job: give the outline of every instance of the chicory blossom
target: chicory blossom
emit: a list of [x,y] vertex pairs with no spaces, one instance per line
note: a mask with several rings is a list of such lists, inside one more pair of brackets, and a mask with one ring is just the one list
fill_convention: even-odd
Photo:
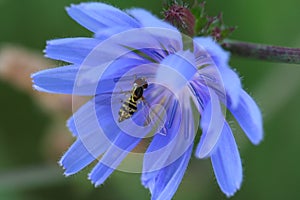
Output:
[[[77,139],[58,163],[64,167],[66,176],[73,175],[97,159],[97,163],[89,175],[89,179],[97,186],[102,184],[115,169],[142,173],[141,178],[142,184],[151,191],[152,199],[171,199],[175,193],[187,168],[193,149],[196,142],[195,154],[196,158],[210,158],[217,181],[222,191],[228,196],[233,195],[240,187],[242,180],[242,166],[237,146],[230,127],[225,118],[226,110],[230,111],[253,144],[258,144],[263,136],[261,112],[253,99],[242,89],[239,77],[229,66],[229,53],[225,51],[209,37],[188,38],[171,25],[157,18],[147,11],[139,8],[130,9],[124,12],[112,6],[101,3],[84,3],[67,8],[68,14],[77,22],[94,33],[94,38],[67,38],[48,41],[45,51],[46,57],[70,63],[69,65],[41,71],[32,75],[35,89],[43,92],[69,94],[76,96],[90,96],[89,100],[76,111],[66,124]],[[120,109],[128,106],[128,102],[136,103],[136,108],[130,106],[130,117],[122,122],[118,121]],[[139,78],[148,84],[148,88],[143,88],[142,95],[134,97],[138,100],[132,100],[136,88],[142,86],[137,84]],[[144,153],[137,152],[137,145],[145,140],[151,142]],[[122,168],[121,163],[125,158],[130,156],[135,158],[130,168]],[[200,141],[194,141],[199,126],[202,131]],[[136,167],[141,160],[141,167]]]

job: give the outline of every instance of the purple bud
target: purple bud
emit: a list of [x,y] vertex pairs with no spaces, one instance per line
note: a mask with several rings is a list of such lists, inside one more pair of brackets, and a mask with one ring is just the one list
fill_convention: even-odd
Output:
[[195,17],[193,15],[189,9],[185,6],[179,5],[173,4],[175,5],[171,5],[165,12],[164,10],[165,21],[166,21],[170,23],[176,27],[182,32],[190,36],[194,36]]

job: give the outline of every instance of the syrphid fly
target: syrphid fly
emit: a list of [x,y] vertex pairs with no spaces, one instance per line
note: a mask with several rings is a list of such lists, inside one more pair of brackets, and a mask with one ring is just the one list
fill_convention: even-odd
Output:
[[130,93],[130,97],[123,102],[119,111],[119,117],[118,122],[121,122],[131,117],[137,110],[137,105],[139,100],[144,100],[143,94],[144,90],[148,88],[148,83],[145,78],[138,78],[134,80],[133,87]]

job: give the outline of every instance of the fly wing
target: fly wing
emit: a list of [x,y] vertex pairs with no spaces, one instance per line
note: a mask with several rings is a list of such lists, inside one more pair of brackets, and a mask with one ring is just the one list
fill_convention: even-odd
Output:
[[131,92],[131,90],[122,91],[107,92],[94,95],[97,97],[97,101],[96,103],[100,105],[104,105],[113,104],[111,105],[117,104],[121,104],[130,96]]
[[[149,126],[149,125],[153,126],[152,130],[154,131],[154,134],[158,132],[159,133],[163,135],[167,134],[166,133],[165,125],[166,117],[166,113],[164,109],[161,105],[165,102],[161,102],[152,106],[148,103],[146,99],[143,96],[142,101],[143,103],[145,108],[144,111],[146,116],[145,119],[144,126]],[[160,100],[163,101],[165,101],[165,99]]]

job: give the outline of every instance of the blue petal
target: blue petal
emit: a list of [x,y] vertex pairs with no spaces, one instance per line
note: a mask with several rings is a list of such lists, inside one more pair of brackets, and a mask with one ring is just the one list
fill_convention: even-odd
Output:
[[218,142],[220,138],[221,134],[225,121],[221,108],[220,103],[218,97],[212,89],[210,92],[210,97],[209,101],[204,108],[204,112],[201,115],[201,122],[202,134],[200,140],[200,142],[197,147],[195,155],[199,158],[204,158],[209,156],[213,151],[217,145]]
[[[121,124],[114,122],[110,124],[110,127],[106,127],[116,136],[111,145],[105,153],[98,164],[95,166],[89,175],[89,179],[97,186],[102,184],[108,177],[119,165],[122,161],[128,154],[131,150],[135,148],[137,144],[141,141],[141,139],[147,135],[151,129],[151,127],[144,129],[146,131],[142,132],[137,130],[136,133],[140,137],[135,137],[129,134],[133,132],[126,133],[120,130]],[[141,111],[137,111],[132,117],[134,121],[138,124],[142,124],[144,122],[144,118],[142,116],[144,113]],[[131,122],[129,119],[121,123],[125,124]],[[98,119],[102,122],[102,117]],[[102,114],[99,111],[98,115]],[[106,136],[110,138],[110,135]]]
[[189,81],[190,81],[197,71],[193,54],[189,51],[181,51],[174,54],[172,54],[168,56],[163,60],[162,60],[161,64],[158,69],[157,72],[156,80],[158,83],[163,85],[172,91],[176,94],[177,92],[181,91],[184,86],[188,85]]
[[89,30],[95,33],[100,30],[109,27],[117,27],[115,26],[136,28],[140,27],[136,20],[131,17],[124,12],[112,6],[102,3],[82,3],[78,5],[71,5],[67,10],[68,14],[76,21],[80,24],[85,27]]
[[215,90],[215,92],[219,95],[220,99],[224,102],[228,101],[232,102],[232,106],[235,107],[237,106],[242,88],[241,87],[241,83],[239,78],[235,72],[229,68],[228,67],[224,67],[218,68],[214,66],[208,66],[199,70],[199,76],[198,81],[199,81],[203,84],[208,86]]
[[100,40],[104,40],[110,37],[115,35],[116,34],[126,31],[130,29],[129,27],[119,26],[115,26],[113,27],[108,27],[104,29],[101,29],[95,33],[94,37]]
[[[97,104],[95,103],[95,99],[93,98],[83,105],[75,112],[74,113],[67,122],[67,126],[74,136],[78,137],[79,136],[83,138],[85,134],[86,135],[92,134],[99,135],[100,130],[98,122],[97,113],[101,113],[102,122],[101,126],[102,125],[106,128],[108,127],[110,122],[106,119],[110,117],[110,116],[108,112],[110,112],[110,108],[109,104]],[[99,98],[101,97],[97,97],[97,101],[100,101],[104,102]],[[102,96],[101,99],[107,98]]]
[[143,9],[137,8],[133,8],[135,9],[130,9],[126,10],[126,12],[133,16],[136,19],[141,23],[142,27],[151,27],[164,28],[178,31],[177,30],[175,27],[164,21],[156,17],[149,12]]
[[[129,141],[125,134],[120,134],[122,135],[118,136],[116,140],[112,146],[109,148],[100,161],[93,169],[89,175],[89,178],[95,186],[98,186],[104,183],[104,182],[119,165],[128,154],[140,141],[140,139],[135,138],[131,138]],[[113,145],[117,145],[119,145],[115,143],[119,143],[122,142],[124,147],[126,142],[127,148],[127,150],[120,149],[119,147]]]
[[[193,113],[190,109],[191,105],[188,103],[189,99],[188,95],[186,93],[182,93],[179,97],[179,102],[187,102],[181,106],[183,107],[177,106],[177,111],[176,115],[174,119],[174,127],[168,130],[167,134],[164,136],[160,135],[156,135],[144,156],[143,171],[141,180],[143,185],[151,190],[153,195],[154,187],[162,187],[158,190],[162,190],[163,187],[156,182],[158,178],[163,174],[163,170],[171,166],[174,162],[178,162],[178,159],[181,159],[184,154],[190,149],[194,142],[195,131],[198,125],[198,119],[194,119]],[[182,108],[182,113],[179,112]],[[177,128],[179,124],[181,127]],[[180,117],[183,119],[180,121]],[[158,191],[159,194],[162,191]],[[176,191],[176,188],[173,190]],[[163,196],[160,198],[164,198]]]
[[167,145],[175,136],[179,129],[179,128],[181,121],[181,108],[180,108],[178,100],[177,100],[173,97],[166,94],[167,93],[162,92],[163,96],[168,99],[171,99],[165,104],[160,105],[166,109],[167,120],[166,118],[165,126],[167,127],[168,134],[167,132],[166,135],[162,134],[156,134],[146,152],[150,152],[155,151]]
[[110,64],[97,67],[85,70],[85,66],[81,70],[80,75],[76,82],[76,86],[75,91],[77,93],[84,89],[85,92],[92,91],[98,95],[105,95],[109,93],[111,94],[115,92],[123,93],[120,97],[124,98],[124,91],[131,91],[135,77],[135,76],[142,77],[153,77],[155,73],[156,67],[149,64],[148,66],[148,61],[144,60],[135,59],[129,58],[121,58],[115,60]]
[[232,113],[238,122],[241,127],[244,131],[250,140],[253,144],[259,144],[259,143],[263,138],[263,122],[261,113],[259,108],[253,99],[243,90],[242,89],[240,100],[238,105],[236,108],[229,105],[229,109]]
[[150,180],[146,183],[143,184],[147,188],[149,188],[152,195],[152,200],[165,200],[172,199],[172,198],[176,191],[180,183],[187,168],[189,160],[190,160],[192,149],[192,144],[183,155],[178,159],[174,162],[168,166],[165,167],[157,172],[149,172],[155,174],[155,176]]
[[67,176],[71,175],[76,173],[88,165],[93,161],[95,160],[95,157],[92,155],[90,153],[83,144],[79,138],[69,149],[64,155],[59,162],[59,163],[65,170],[64,174]]
[[[82,138],[85,138],[84,134],[86,134],[85,129],[88,133],[95,131],[93,130],[96,126],[96,132],[100,129],[105,143],[106,151],[101,160],[103,160],[111,150],[109,150],[116,146],[112,145],[120,136],[120,130],[115,121],[114,120],[112,111],[111,106],[103,105],[102,102],[105,97],[100,95],[97,95],[94,100],[89,101],[86,105],[87,109],[77,111],[75,114],[78,113],[77,122],[77,128],[81,127],[82,131],[79,133]],[[93,169],[89,175],[89,179],[97,186],[104,182],[109,175],[114,171],[114,167],[109,167],[105,165],[106,163],[99,162]],[[108,156],[112,156],[110,161],[115,162],[122,162],[116,157],[114,157],[114,154]],[[88,120],[92,120],[92,129],[88,130],[89,127],[85,127],[86,123],[89,123]],[[93,115],[90,119],[85,117],[85,115]],[[95,139],[94,142],[98,143],[102,140]],[[94,148],[93,146],[89,145],[90,148]],[[76,115],[74,115],[76,121]],[[119,148],[116,149],[119,150]]]
[[[218,71],[217,73],[211,75],[211,76],[216,76],[214,77],[220,79],[220,87],[223,87],[222,92],[225,88],[226,93],[231,101],[232,102],[232,106],[237,106],[239,99],[240,94],[242,89],[240,80],[237,74],[232,70],[230,68],[228,64],[229,60],[229,53],[225,51],[214,41],[209,37],[198,37],[194,39],[195,45],[196,47],[195,54],[202,54],[196,51],[204,50],[208,52],[206,52],[201,53],[204,55],[208,54],[210,56],[214,63]],[[197,66],[202,65],[203,65],[202,61],[200,59]],[[205,67],[203,70],[205,71]],[[201,74],[201,69],[200,72]]]
[[210,37],[195,37],[194,40],[196,47],[199,47],[199,49],[203,49],[207,51],[209,55],[213,60],[218,67],[221,66],[225,65],[223,64],[228,64],[229,60],[229,56],[230,56],[229,52],[223,50],[220,45],[219,45]]
[[76,77],[79,68],[75,65],[69,65],[71,66],[66,66],[49,69],[40,71],[33,74],[31,76],[32,79],[34,84],[33,87],[38,90],[44,92],[52,93],[71,94],[73,93],[74,81]]
[[241,161],[237,146],[234,139],[233,135],[229,126],[227,123],[225,123],[220,140],[218,147],[215,152],[211,155],[211,159],[215,175],[218,183],[221,189],[228,197],[231,196],[240,188],[243,176],[242,172],[242,168]]
[[[100,162],[93,168],[93,170],[91,172],[88,176],[92,183],[96,185],[94,186],[98,186],[104,183],[105,180],[112,174],[115,169],[108,166]],[[118,160],[118,162],[122,162],[120,161]]]
[[225,90],[232,103],[232,106],[235,107],[238,105],[242,88],[240,79],[236,73],[228,67],[224,67],[219,69],[223,82]]
[[[65,175],[69,175],[73,174],[77,172],[87,165],[106,151],[111,143],[107,136],[109,134],[111,138],[115,134],[109,129],[110,125],[110,119],[108,114],[106,114],[110,112],[110,107],[105,105],[95,105],[95,101],[96,100],[92,99],[85,104],[76,111],[68,122],[68,125],[72,131],[78,138],[77,140],[63,157],[59,163],[66,169]],[[96,113],[101,113],[102,127],[99,127],[98,120]]]
[[[182,50],[183,46],[182,41],[182,36],[180,32],[173,26],[166,22],[156,17],[149,12],[145,10],[137,8],[127,10],[127,12],[138,20],[141,24],[141,28],[135,31],[131,34],[136,36],[139,42],[144,41],[148,42],[144,47],[140,46],[138,49],[149,48],[151,45],[155,47],[154,49],[162,55],[162,51],[166,51],[170,54],[174,53],[180,50]],[[151,41],[153,39],[148,36],[144,34],[140,34],[144,32],[150,33],[156,41],[155,42]]]
[[[167,114],[168,118],[166,122],[166,133],[162,134],[156,134],[152,140],[144,155],[142,180],[146,182],[149,178],[145,172],[151,172],[156,171],[167,165],[166,161],[170,156],[170,154],[175,154],[174,150],[174,146],[179,145],[177,141],[183,138],[183,133],[179,133],[182,115],[181,117],[181,110],[178,101],[174,98],[166,96],[166,97],[171,99],[168,106],[166,104]],[[153,173],[150,174],[153,176]]]
[[[100,52],[103,51],[104,55],[108,54],[107,51],[111,54],[113,53],[118,57],[133,50],[141,51],[147,49],[151,50],[161,55],[166,55],[166,53],[174,53],[181,49],[182,45],[182,39],[180,32],[169,29],[155,28],[144,27],[145,28],[134,29],[122,32],[111,37],[103,42],[99,48],[101,47]],[[120,51],[120,50],[122,46],[128,52]],[[114,31],[114,28],[111,28],[107,31]],[[102,55],[97,52],[98,56],[102,56]]]
[[96,39],[90,38],[66,38],[64,39],[58,39],[52,40],[47,42],[47,45],[45,51],[45,56],[49,58],[63,61],[76,64],[80,64],[84,61],[91,51],[97,47],[101,41]]
[[135,138],[128,135],[124,133],[120,133],[116,138],[116,139],[110,147],[105,153],[98,164],[95,166],[89,175],[89,179],[97,186],[101,185],[119,165],[122,161],[135,146],[140,142],[141,138]]
[[190,82],[189,90],[190,89],[189,93],[191,94],[192,98],[193,101],[199,113],[203,113],[204,112],[204,108],[209,100],[208,99],[209,95],[204,91],[209,91],[207,86],[205,85],[199,84],[199,82],[194,80]]
[[[31,78],[33,79],[34,84],[34,88],[40,91],[52,93],[72,94],[77,95],[92,95],[106,93],[112,93],[118,80],[127,72],[131,70],[140,65],[147,63],[146,61],[136,59],[126,58],[122,59],[120,58],[111,63],[99,65],[98,67],[83,66],[80,68],[76,65],[64,66],[40,71],[36,73],[32,74]],[[133,75],[131,78],[127,79],[126,86],[132,87]],[[149,69],[149,70],[144,67],[142,72],[153,74],[153,68]],[[98,87],[99,83],[101,85]],[[98,79],[101,77],[101,80]]]
[[67,124],[66,124],[69,129],[69,130],[75,138],[76,136],[77,138],[78,132],[76,126],[75,120],[74,120],[73,116],[71,117],[67,120]]
[[89,73],[90,69],[81,69],[76,65],[70,65],[68,66],[58,67],[40,71],[31,75],[34,84],[33,87],[39,91],[51,93],[69,94],[80,95],[88,95],[88,96],[96,94],[96,89],[97,83],[90,83],[88,79],[92,77],[87,76],[86,80],[82,81],[78,84],[79,80],[83,79]]

